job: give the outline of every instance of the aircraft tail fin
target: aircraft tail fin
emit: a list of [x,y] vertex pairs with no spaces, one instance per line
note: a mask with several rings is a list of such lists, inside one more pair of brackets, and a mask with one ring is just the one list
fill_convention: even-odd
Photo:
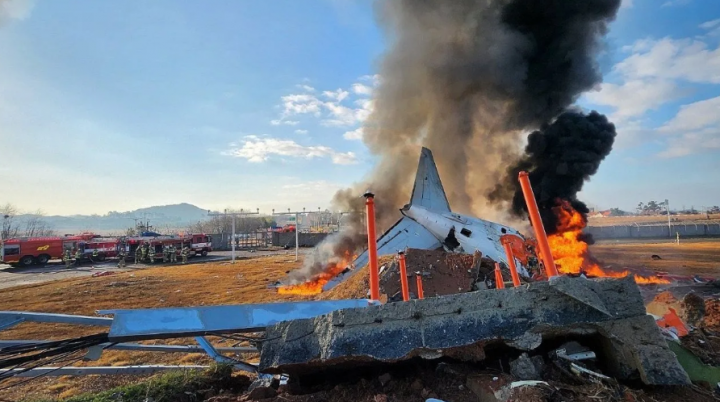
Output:
[[451,212],[449,204],[431,151],[423,146],[421,153],[411,198],[410,205],[414,205],[421,206],[429,210],[436,212]]

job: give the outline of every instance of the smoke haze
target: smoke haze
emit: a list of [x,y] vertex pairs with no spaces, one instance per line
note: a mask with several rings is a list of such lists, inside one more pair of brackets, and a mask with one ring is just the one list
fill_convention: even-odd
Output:
[[486,196],[498,183],[509,165],[520,156],[523,132],[548,122],[570,106],[582,92],[590,89],[602,80],[595,61],[608,23],[614,18],[621,0],[464,0],[444,1],[388,0],[375,3],[378,19],[391,43],[379,66],[381,81],[375,94],[374,109],[366,124],[364,141],[372,153],[378,156],[378,163],[366,182],[336,194],[335,201],[338,206],[356,210],[363,190],[370,188],[378,195],[378,228],[386,228],[397,219],[397,209],[408,201],[420,145],[433,151],[450,202],[455,211],[499,219],[502,208],[493,207]]
[[351,247],[362,240],[362,193],[369,188],[376,194],[377,228],[382,232],[399,218],[398,208],[408,202],[420,147],[425,146],[432,150],[453,211],[508,222],[507,210],[513,198],[512,191],[496,191],[510,166],[520,158],[524,133],[550,122],[573,104],[581,93],[592,88],[602,80],[595,61],[608,25],[613,20],[621,0],[385,0],[375,2],[377,18],[389,42],[388,50],[379,62],[380,83],[374,94],[374,108],[364,127],[364,142],[377,159],[377,164],[365,181],[335,194],[334,204],[337,209],[355,211],[356,220],[347,228],[351,241],[344,244]]

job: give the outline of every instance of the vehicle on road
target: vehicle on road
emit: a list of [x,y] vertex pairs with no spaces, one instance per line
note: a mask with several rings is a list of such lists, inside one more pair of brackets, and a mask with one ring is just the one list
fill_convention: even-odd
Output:
[[126,256],[132,255],[137,247],[146,242],[152,246],[158,256],[162,256],[163,246],[175,245],[178,255],[183,247],[188,247],[194,255],[206,256],[212,249],[212,237],[205,234],[194,234],[171,236],[163,236],[113,237],[105,237],[89,233],[84,233],[79,235],[10,238],[4,241],[2,258],[0,258],[0,263],[23,266],[44,265],[55,259],[62,259],[65,250],[70,250],[74,258],[78,249],[82,256],[80,262],[97,262],[104,261],[109,258],[116,258],[121,247],[125,248]]

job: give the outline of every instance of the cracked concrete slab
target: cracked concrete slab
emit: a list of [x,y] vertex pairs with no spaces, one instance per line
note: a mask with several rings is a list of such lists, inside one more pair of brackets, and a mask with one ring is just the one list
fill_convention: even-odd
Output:
[[535,350],[546,338],[597,334],[605,340],[596,348],[603,348],[609,370],[620,379],[638,378],[648,384],[688,384],[689,380],[665,342],[651,317],[647,317],[639,290],[632,278],[606,279],[562,278],[551,283],[540,282],[517,288],[473,292],[358,309],[346,309],[311,319],[284,322],[267,328],[261,351],[260,369],[264,372],[304,375],[314,372],[378,363],[392,363],[417,357],[431,359],[447,356],[462,360],[477,361],[484,359],[484,346],[501,343],[523,350]]

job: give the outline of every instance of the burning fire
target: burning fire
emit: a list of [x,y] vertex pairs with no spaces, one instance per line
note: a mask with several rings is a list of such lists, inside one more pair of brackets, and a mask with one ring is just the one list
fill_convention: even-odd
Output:
[[321,293],[324,285],[333,278],[339,274],[350,265],[350,259],[343,259],[342,261],[328,264],[324,271],[314,276],[309,280],[303,283],[292,285],[282,286],[278,288],[278,293],[281,294],[306,295],[315,295]]
[[[584,274],[591,277],[625,277],[631,273],[628,271],[608,271],[603,269],[591,258],[588,248],[588,244],[582,240],[582,231],[587,224],[585,216],[577,211],[565,200],[560,200],[557,206],[552,209],[558,219],[557,232],[547,237],[558,272],[566,274]],[[654,276],[645,277],[634,274],[635,283],[642,284],[668,284],[668,280]]]

